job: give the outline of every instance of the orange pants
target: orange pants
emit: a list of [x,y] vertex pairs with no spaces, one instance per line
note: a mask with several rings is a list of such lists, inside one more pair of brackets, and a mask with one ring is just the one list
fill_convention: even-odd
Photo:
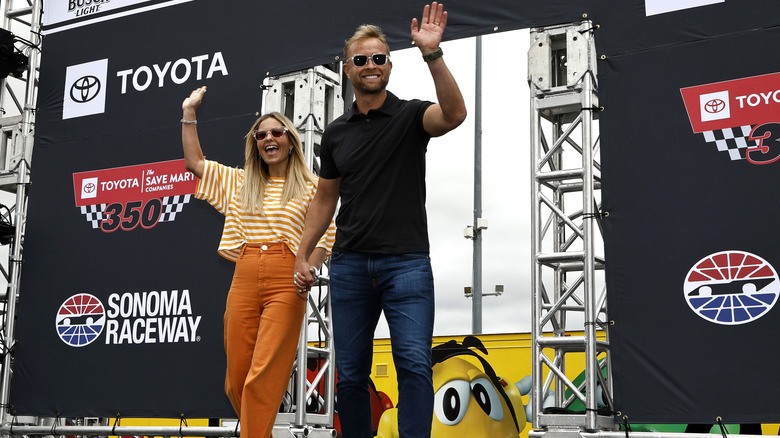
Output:
[[266,438],[271,436],[275,420],[291,375],[306,304],[296,293],[293,281],[295,256],[283,242],[245,245],[237,262],[231,287],[228,294],[224,319],[224,339],[227,362],[225,391],[239,417],[242,438]]

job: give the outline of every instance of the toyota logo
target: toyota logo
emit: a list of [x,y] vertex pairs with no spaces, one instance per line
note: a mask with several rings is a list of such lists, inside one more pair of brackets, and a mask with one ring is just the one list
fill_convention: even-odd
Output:
[[94,99],[99,93],[101,89],[101,85],[99,79],[95,76],[90,75],[79,78],[74,82],[70,89],[70,97],[74,102],[81,103],[85,103]]
[[85,193],[91,193],[95,191],[96,187],[97,186],[93,183],[85,183],[83,189]]
[[712,99],[704,104],[704,110],[709,113],[713,114],[718,113],[724,110],[726,106],[725,102],[720,99]]

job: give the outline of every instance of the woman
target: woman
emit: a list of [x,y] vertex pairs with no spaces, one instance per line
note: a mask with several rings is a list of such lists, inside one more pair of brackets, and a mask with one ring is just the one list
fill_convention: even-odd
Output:
[[[295,258],[309,205],[316,191],[317,180],[305,164],[300,138],[289,119],[278,113],[267,114],[256,120],[246,138],[245,169],[235,169],[204,159],[196,129],[196,110],[202,101],[207,87],[195,89],[183,102],[182,139],[186,168],[199,178],[196,197],[207,201],[226,217],[218,252],[224,257],[237,263],[228,295],[224,320],[224,339],[227,362],[225,390],[240,420],[242,436],[252,438],[270,438],[276,416],[290,377],[306,303],[307,285],[293,276]],[[320,266],[331,247],[335,236],[335,230],[332,222],[330,228],[308,260],[314,266]]]

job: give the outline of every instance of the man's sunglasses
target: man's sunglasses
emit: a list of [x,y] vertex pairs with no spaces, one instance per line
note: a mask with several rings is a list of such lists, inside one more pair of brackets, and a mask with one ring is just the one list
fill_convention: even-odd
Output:
[[[371,59],[375,65],[380,66],[385,65],[389,57],[390,56],[386,54],[381,53],[379,54],[372,54]],[[354,66],[359,67],[365,66],[367,63],[369,58],[368,55],[355,55],[351,58]]]
[[277,127],[270,130],[257,130],[253,131],[252,136],[255,140],[259,141],[265,139],[269,133],[275,138],[280,138],[289,130],[285,127]]

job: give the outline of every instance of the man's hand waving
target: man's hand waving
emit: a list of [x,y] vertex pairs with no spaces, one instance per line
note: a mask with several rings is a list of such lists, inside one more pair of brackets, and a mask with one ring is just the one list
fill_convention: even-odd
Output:
[[411,29],[411,35],[415,44],[421,51],[423,55],[427,55],[438,50],[447,21],[447,12],[444,11],[444,5],[434,2],[430,5],[425,5],[420,24],[417,18],[412,18]]

